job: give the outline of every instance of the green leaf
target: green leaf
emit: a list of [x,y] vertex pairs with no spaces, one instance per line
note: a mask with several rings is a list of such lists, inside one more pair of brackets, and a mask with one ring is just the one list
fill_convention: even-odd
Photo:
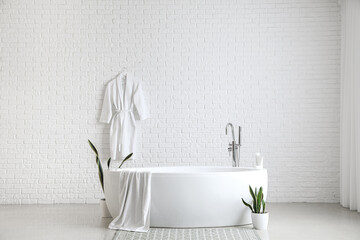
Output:
[[125,158],[121,163],[119,167],[120,169],[122,166],[125,162],[126,161],[131,158],[131,157],[133,154],[134,153],[130,153],[129,155],[125,157]]
[[245,201],[242,197],[242,201],[244,204],[245,205],[250,208],[251,211],[254,212],[251,206],[251,205],[246,202]]
[[129,159],[129,157],[130,159],[133,154],[134,153],[132,153],[131,152],[128,156],[127,155],[123,161],[125,161]]
[[262,202],[263,208],[263,213],[265,213],[265,210],[266,204],[263,198]]
[[111,158],[109,158],[107,162],[108,169],[109,169],[111,160]]
[[255,199],[253,203],[254,207],[254,212],[257,213],[257,195],[258,197],[257,187],[255,187]]
[[257,196],[257,201],[256,206],[257,210],[256,208],[256,213],[260,213],[260,211],[262,200],[263,195],[262,193],[262,189],[263,191],[262,187],[260,187],[259,192]]
[[103,174],[102,165],[100,160],[97,161],[98,165],[98,173],[101,186],[104,192]]
[[253,199],[253,207],[254,211],[253,209],[254,212],[256,208],[256,198],[253,190],[249,184],[249,190],[251,195]]
[[256,200],[255,195],[253,191],[253,190],[249,184],[249,191],[253,199],[254,202]]
[[88,142],[93,151],[95,152],[96,156],[98,156],[98,151],[97,150],[91,141],[88,139]]

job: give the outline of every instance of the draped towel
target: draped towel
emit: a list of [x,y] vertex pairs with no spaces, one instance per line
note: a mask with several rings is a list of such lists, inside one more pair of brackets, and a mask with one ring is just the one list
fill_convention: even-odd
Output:
[[150,225],[150,218],[151,196],[151,172],[139,170],[129,170],[125,169],[120,171],[119,184],[120,189],[119,192],[119,213],[117,217],[110,223],[109,228],[112,229],[141,232],[148,232]]

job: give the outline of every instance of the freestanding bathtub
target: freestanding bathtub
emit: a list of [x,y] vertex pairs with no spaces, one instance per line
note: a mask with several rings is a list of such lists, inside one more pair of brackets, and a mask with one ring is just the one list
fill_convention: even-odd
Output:
[[[212,227],[229,226],[251,224],[251,219],[250,210],[242,204],[241,197],[251,203],[249,188],[250,184],[253,188],[263,186],[264,196],[266,199],[268,182],[266,169],[257,170],[252,168],[224,167],[159,167],[157,168],[145,168],[152,172],[151,195],[150,226],[155,227],[187,228],[198,227]],[[121,187],[119,184],[119,170],[110,170],[105,173],[105,195],[108,207],[112,217],[117,217],[119,210],[119,196],[118,192]]]

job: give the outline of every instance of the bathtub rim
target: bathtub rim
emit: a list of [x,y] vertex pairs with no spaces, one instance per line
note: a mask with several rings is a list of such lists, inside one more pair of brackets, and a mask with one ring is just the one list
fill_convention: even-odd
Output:
[[[211,166],[173,166],[169,167],[166,166],[162,167],[148,167],[124,168],[120,169],[114,168],[106,169],[107,172],[113,173],[125,171],[133,171],[135,170],[140,172],[144,171],[145,172],[151,171],[152,175],[158,176],[171,175],[223,175],[244,173],[265,171],[266,173],[268,169],[264,168],[259,169],[252,167],[233,167]],[[178,170],[176,171],[156,171],[156,169],[167,170],[167,169],[172,170]],[[217,169],[220,171],[206,171],[207,169]],[[195,171],[197,170],[205,170],[205,171]],[[191,171],[185,171],[189,169]],[[225,171],[229,169],[231,171]]]

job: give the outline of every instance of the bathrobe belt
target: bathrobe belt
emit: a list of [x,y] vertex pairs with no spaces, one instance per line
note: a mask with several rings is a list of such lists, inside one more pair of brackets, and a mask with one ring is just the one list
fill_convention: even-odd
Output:
[[125,109],[119,110],[117,109],[115,110],[116,114],[124,112],[133,112],[133,110],[131,109]]
[[121,114],[124,113],[130,113],[130,116],[132,121],[135,127],[135,120],[133,112],[133,109],[123,109],[121,110],[115,109],[115,115],[114,113],[113,119],[117,117],[120,117],[121,127],[120,140],[120,144],[118,146],[120,152],[121,150],[121,145],[123,141],[123,135],[124,129],[123,129],[125,117],[121,117]]

